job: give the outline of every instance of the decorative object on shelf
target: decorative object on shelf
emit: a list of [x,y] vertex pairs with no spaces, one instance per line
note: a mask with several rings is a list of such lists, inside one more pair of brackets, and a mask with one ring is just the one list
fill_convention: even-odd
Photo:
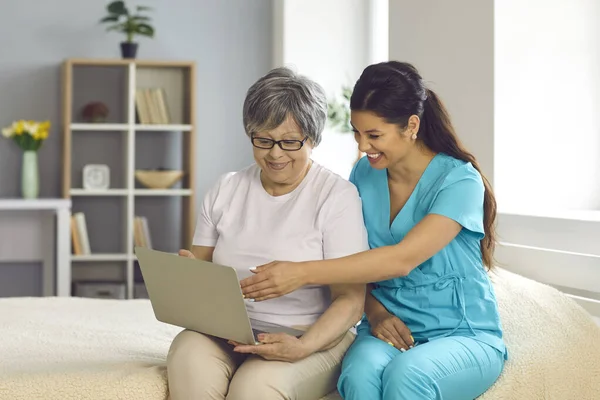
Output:
[[23,151],[21,178],[21,189],[23,198],[37,198],[39,194],[39,174],[37,153],[43,142],[49,136],[50,122],[48,121],[41,122],[20,120],[12,123],[12,125],[2,129],[2,135],[7,138],[12,138]]
[[109,188],[110,184],[110,170],[107,165],[97,164],[89,164],[84,166],[83,171],[83,185],[84,189],[97,190],[105,190]]
[[109,113],[109,109],[104,103],[100,102],[92,102],[85,105],[82,110],[81,115],[82,119],[88,123],[101,123],[106,122]]
[[331,127],[342,133],[349,133],[353,132],[352,126],[350,124],[350,107],[349,105],[352,92],[352,88],[348,86],[342,86],[341,95],[341,99],[335,98],[328,102],[328,121]]
[[100,20],[100,23],[112,23],[107,29],[107,31],[117,31],[126,34],[126,41],[120,43],[122,57],[128,59],[132,59],[136,58],[138,43],[133,41],[135,35],[154,37],[155,30],[150,24],[150,18],[139,13],[141,12],[151,10],[151,7],[141,6],[136,7],[137,14],[131,13],[126,6],[124,1],[119,0],[110,2],[106,8],[109,15]]
[[182,179],[184,172],[180,170],[168,170],[161,168],[153,170],[135,170],[135,178],[143,185],[152,189],[164,189],[169,188]]

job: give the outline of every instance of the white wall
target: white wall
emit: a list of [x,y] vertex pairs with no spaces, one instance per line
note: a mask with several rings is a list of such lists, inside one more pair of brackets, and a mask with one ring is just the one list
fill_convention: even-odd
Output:
[[493,181],[494,165],[494,111],[493,58],[494,9],[492,1],[472,0],[422,0],[418,1],[400,0],[389,0],[390,5],[389,26],[390,30],[389,45],[389,58],[409,62],[417,67],[430,88],[440,95],[448,108],[459,136],[469,150],[475,155],[488,179]]
[[[372,57],[385,57],[380,50],[371,51],[371,26],[370,22],[371,0],[275,0],[274,31],[274,66],[288,66],[309,77],[323,86],[328,96],[339,95],[341,86],[347,84],[353,86],[363,69],[369,64]],[[348,176],[357,155],[357,146],[352,134],[339,133],[326,127],[321,145],[315,149],[313,156],[314,160],[345,177]],[[379,7],[376,12],[385,14],[386,10]],[[383,31],[384,38],[387,33]]]
[[502,0],[495,3],[496,24],[495,28],[496,114],[495,140],[496,174],[496,190],[500,204],[506,209],[521,211],[544,208],[549,210],[580,209],[600,209],[600,31],[598,22],[600,18],[600,3],[596,0]]

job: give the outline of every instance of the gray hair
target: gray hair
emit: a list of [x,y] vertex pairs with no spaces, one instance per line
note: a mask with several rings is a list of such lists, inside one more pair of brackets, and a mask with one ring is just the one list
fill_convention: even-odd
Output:
[[280,67],[272,70],[252,85],[247,92],[243,107],[243,122],[245,131],[248,136],[260,131],[274,129],[283,123],[288,115],[292,117],[305,135],[311,140],[315,147],[320,143],[327,118],[327,102],[325,92],[320,85],[306,77],[298,74],[286,67]]

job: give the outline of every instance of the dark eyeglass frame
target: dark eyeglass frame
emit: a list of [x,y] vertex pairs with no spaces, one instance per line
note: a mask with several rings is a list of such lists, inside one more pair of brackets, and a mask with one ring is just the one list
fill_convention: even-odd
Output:
[[[272,149],[276,144],[284,151],[297,151],[301,149],[306,141],[309,139],[307,135],[303,140],[299,140],[287,139],[277,141],[269,138],[256,138],[253,133],[251,136],[251,141],[254,147],[261,149],[267,150],[268,149]],[[296,149],[285,149],[281,143],[299,143],[299,147]],[[255,142],[255,138],[262,141],[267,141],[272,144],[268,147],[258,146]]]

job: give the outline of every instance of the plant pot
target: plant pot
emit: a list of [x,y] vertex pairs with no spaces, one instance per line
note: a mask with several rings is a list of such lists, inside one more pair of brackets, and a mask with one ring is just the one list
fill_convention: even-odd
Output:
[[37,151],[31,150],[23,151],[21,185],[22,197],[28,199],[37,198],[39,193],[39,177],[38,162]]
[[130,59],[136,58],[136,55],[138,47],[138,43],[128,42],[123,42],[120,44],[121,48],[121,53],[123,58]]

